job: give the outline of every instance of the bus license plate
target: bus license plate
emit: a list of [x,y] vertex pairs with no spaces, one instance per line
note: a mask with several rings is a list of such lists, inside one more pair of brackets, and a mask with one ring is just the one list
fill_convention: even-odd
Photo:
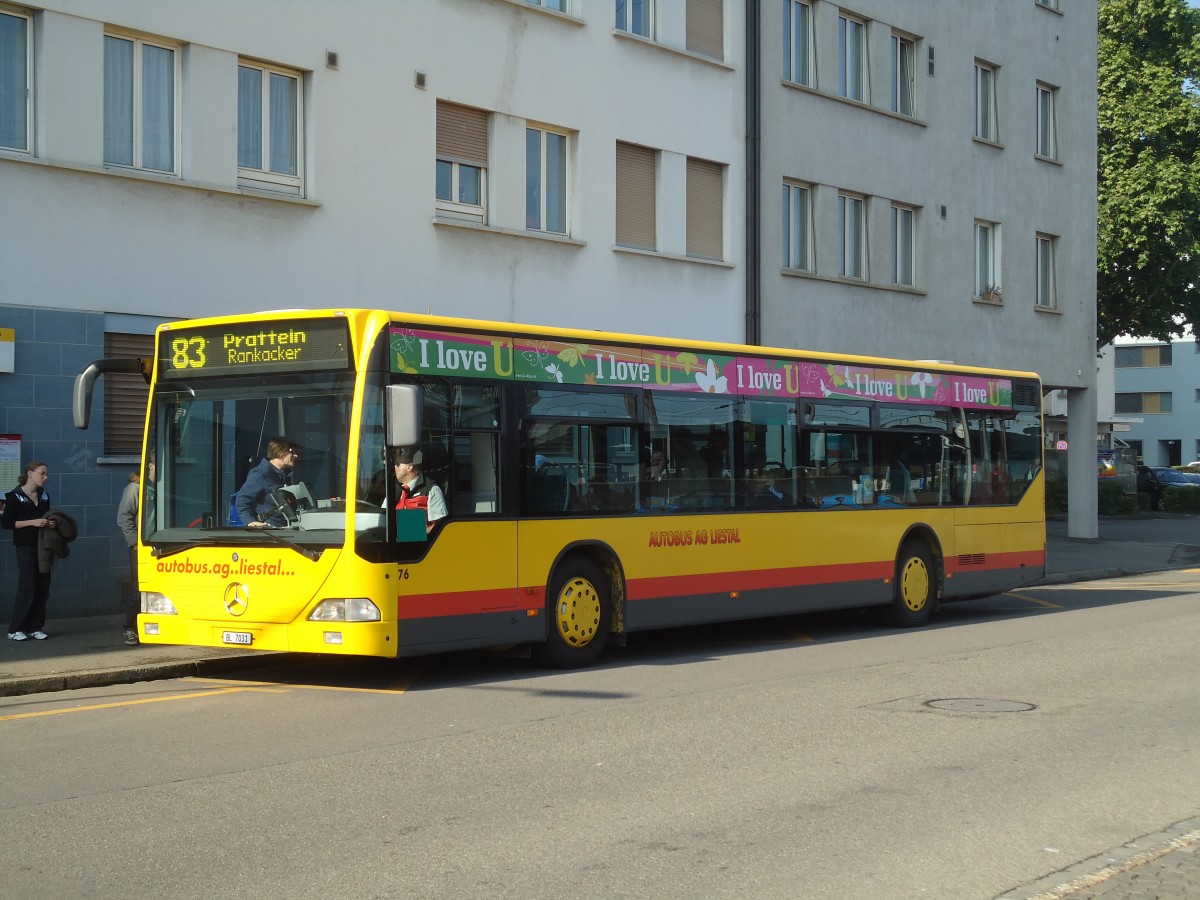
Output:
[[223,643],[229,644],[248,645],[252,644],[252,633],[248,632],[232,631],[223,631],[222,638]]

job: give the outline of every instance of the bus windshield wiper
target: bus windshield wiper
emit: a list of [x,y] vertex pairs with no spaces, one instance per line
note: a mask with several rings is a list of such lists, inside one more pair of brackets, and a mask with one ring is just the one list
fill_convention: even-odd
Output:
[[[323,551],[306,548],[268,529],[250,529],[239,527],[226,527],[219,529],[227,534],[263,536],[269,538],[271,542],[288,548],[313,561],[320,559]],[[199,546],[218,546],[227,542],[216,537],[205,537],[193,541],[169,543],[154,546],[151,552],[156,559],[168,556]]]
[[246,533],[261,534],[269,538],[275,543],[293,550],[311,561],[319,560],[323,551],[306,548],[283,536],[267,528],[244,529]]
[[156,558],[160,558],[172,555],[189,549],[196,546],[213,546],[218,543],[215,539],[208,538],[193,541],[173,543],[158,545],[154,545],[151,551],[151,555]]

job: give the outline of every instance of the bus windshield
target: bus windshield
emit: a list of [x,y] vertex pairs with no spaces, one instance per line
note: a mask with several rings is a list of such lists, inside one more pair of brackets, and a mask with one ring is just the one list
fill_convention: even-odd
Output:
[[[197,543],[289,542],[306,546],[342,546],[346,539],[348,486],[352,462],[348,453],[354,379],[351,372],[293,372],[277,375],[210,377],[188,381],[160,382],[151,402],[146,459],[157,464],[153,481],[145,481],[143,537],[162,552]],[[267,457],[272,440],[282,438],[297,451],[291,471],[285,471],[285,485],[259,501],[259,515],[270,527],[248,527],[236,511],[235,496],[250,471]],[[357,530],[383,529],[381,498],[358,497],[354,520]]]

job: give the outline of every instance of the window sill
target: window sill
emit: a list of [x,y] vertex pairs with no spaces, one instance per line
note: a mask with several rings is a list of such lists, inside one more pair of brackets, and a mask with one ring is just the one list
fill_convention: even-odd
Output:
[[922,119],[901,114],[888,109],[880,108],[864,102],[858,101],[802,84],[790,81],[782,78],[780,83],[783,87],[819,97],[895,120],[922,127],[927,127],[928,123]]
[[1038,2],[1038,0],[1034,0],[1034,5],[1038,8],[1050,13],[1052,13],[1060,16],[1065,15],[1061,9],[1045,4],[1047,3]]
[[784,267],[779,270],[782,276],[806,279],[828,283],[910,295],[918,297],[927,297],[927,291],[911,286],[906,285],[877,283],[858,279],[825,275],[803,270]]
[[676,262],[692,263],[730,269],[734,269],[734,264],[728,261],[708,258],[666,253],[654,250],[649,250],[619,245],[612,245],[613,252],[660,259]]
[[526,0],[492,0],[494,2],[558,20],[568,24],[582,26],[586,24],[586,20],[578,16],[537,5]]
[[14,162],[51,170],[57,170],[122,179],[128,179],[170,187],[188,189],[239,197],[249,197],[302,206],[321,207],[321,203],[313,200],[272,191],[261,191],[248,188],[189,181],[176,176],[119,167],[85,165],[35,157],[26,154],[12,155],[0,150],[0,162]]
[[568,236],[551,233],[506,228],[458,219],[453,219],[436,216],[432,220],[433,226],[461,230],[479,232],[500,236],[535,240],[575,247],[586,247],[586,242]]
[[1035,311],[1044,314],[1062,316],[1063,314],[1062,310],[1056,307],[1035,306]]
[[722,60],[684,49],[673,47],[648,38],[618,29],[614,29],[612,33],[615,38],[646,46],[673,55],[685,58],[731,72],[735,70],[734,66]]
[[1037,161],[1061,167],[1064,165],[1060,159],[1044,156],[1039,154],[1035,154],[1034,157]]
[[1001,150],[1005,149],[1004,145],[998,141],[981,137],[973,134],[972,139],[974,143],[994,148],[994,149]]
[[974,304],[995,307],[1000,307],[1004,306],[1004,302],[1002,298],[996,299],[990,299],[979,296],[975,296],[971,298]]

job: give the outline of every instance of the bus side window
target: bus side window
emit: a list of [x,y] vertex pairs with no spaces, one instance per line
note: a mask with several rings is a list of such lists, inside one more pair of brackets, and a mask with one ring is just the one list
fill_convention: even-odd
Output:
[[457,515],[488,515],[498,512],[498,484],[497,471],[498,435],[494,433],[479,432],[454,435],[453,511]]

